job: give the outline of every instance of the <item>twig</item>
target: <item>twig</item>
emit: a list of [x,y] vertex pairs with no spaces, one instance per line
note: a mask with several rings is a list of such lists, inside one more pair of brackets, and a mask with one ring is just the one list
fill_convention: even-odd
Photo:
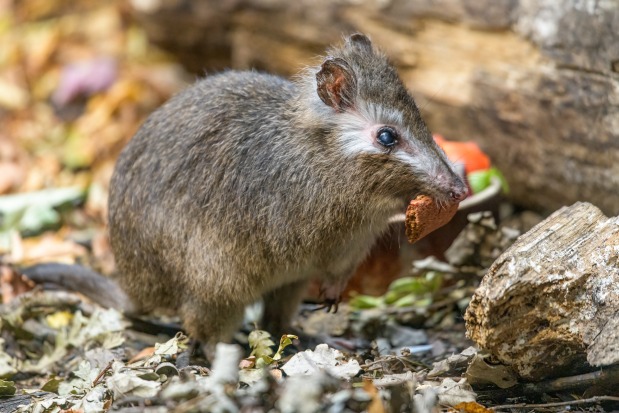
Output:
[[431,367],[421,362],[415,360],[411,360],[404,356],[387,355],[381,357],[377,360],[372,361],[361,366],[365,370],[366,370],[377,364],[382,364],[395,362],[401,364],[405,367],[420,367],[428,369]]
[[619,381],[619,366],[612,366],[594,372],[573,376],[563,377],[536,383],[527,383],[515,386],[507,389],[483,390],[477,391],[478,396],[485,397],[492,399],[501,399],[507,397],[513,397],[516,395],[540,395],[546,393],[557,392],[576,391],[588,388],[592,386],[606,383],[615,384]]
[[603,401],[614,401],[619,402],[619,397],[607,396],[595,396],[590,398],[584,399],[578,399],[570,401],[549,403],[537,404],[530,404],[522,403],[518,404],[504,405],[494,406],[489,409],[493,410],[507,409],[522,408],[533,408],[554,407],[567,406],[575,404],[582,404],[595,403]]
[[92,387],[95,387],[107,372],[108,371],[109,371],[112,365],[113,361],[110,361],[105,368],[101,370],[101,371],[94,380],[92,384]]

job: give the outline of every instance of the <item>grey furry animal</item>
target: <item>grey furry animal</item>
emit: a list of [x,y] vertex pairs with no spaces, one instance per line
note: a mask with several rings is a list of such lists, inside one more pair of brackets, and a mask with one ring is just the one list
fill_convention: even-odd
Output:
[[119,272],[118,281],[138,312],[161,308],[178,312],[188,333],[209,345],[229,340],[242,319],[244,307],[262,297],[265,302],[264,327],[275,333],[283,330],[294,313],[309,280],[317,277],[332,287],[326,297],[336,301],[340,289],[377,240],[388,228],[390,216],[403,212],[408,202],[419,194],[427,194],[443,205],[460,201],[467,195],[467,188],[429,132],[413,100],[387,58],[364,35],[355,34],[347,38],[342,46],[331,49],[319,67],[307,69],[292,81],[262,73],[229,71],[200,80],[153,112],[120,155],[110,184],[109,223],[111,242]]

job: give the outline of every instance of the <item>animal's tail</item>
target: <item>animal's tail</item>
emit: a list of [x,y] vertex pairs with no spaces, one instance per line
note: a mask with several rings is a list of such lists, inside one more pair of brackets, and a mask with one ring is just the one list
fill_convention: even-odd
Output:
[[128,296],[115,281],[98,273],[95,271],[83,266],[57,263],[46,263],[35,265],[30,267],[22,268],[21,272],[33,281],[46,287],[56,288],[60,287],[72,291],[79,292],[98,304],[107,308],[114,308],[122,311],[126,313],[133,313],[135,308]]

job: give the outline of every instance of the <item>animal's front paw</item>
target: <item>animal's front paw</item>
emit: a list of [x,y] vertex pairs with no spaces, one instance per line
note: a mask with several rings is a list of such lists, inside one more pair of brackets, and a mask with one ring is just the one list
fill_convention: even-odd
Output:
[[340,296],[336,299],[326,298],[323,302],[324,309],[325,307],[328,314],[330,312],[337,313],[337,312],[339,308],[339,304],[341,301],[341,296]]
[[334,284],[329,283],[325,287],[324,283],[321,287],[319,296],[322,300],[322,305],[318,309],[326,308],[326,311],[336,313],[339,307],[339,304],[342,300],[342,295],[343,287],[338,284],[340,283]]

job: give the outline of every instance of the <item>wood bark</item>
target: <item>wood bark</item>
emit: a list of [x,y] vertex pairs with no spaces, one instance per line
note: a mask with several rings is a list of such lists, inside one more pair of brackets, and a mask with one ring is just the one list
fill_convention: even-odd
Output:
[[0,413],[9,413],[17,411],[20,406],[26,406],[33,402],[33,399],[45,399],[53,397],[55,395],[52,393],[39,391],[29,394],[24,394],[1,398],[0,401]]
[[132,0],[134,14],[146,27],[152,39],[177,55],[186,66],[197,72],[219,70],[225,67],[254,68],[289,75],[311,62],[343,34],[358,31],[366,33],[387,52],[398,66],[402,77],[413,93],[432,130],[452,139],[478,141],[505,174],[512,188],[511,197],[520,204],[549,211],[582,199],[591,202],[610,215],[619,214],[619,0],[597,1],[565,0],[376,0],[354,1],[301,0],[292,2],[284,0],[162,0],[151,2]]
[[597,367],[619,364],[619,252],[619,217],[608,218],[596,207],[588,203],[577,203],[570,207],[564,207],[523,235],[493,263],[472,299],[466,313],[467,335],[503,363],[511,366],[524,378],[538,380],[548,377],[564,376],[590,370]]

